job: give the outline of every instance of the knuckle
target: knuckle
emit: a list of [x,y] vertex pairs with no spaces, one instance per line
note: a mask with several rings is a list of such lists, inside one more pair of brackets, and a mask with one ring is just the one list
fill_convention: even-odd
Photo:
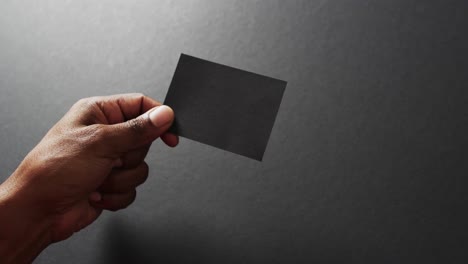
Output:
[[125,101],[129,99],[139,99],[141,100],[146,96],[142,93],[138,93],[138,92],[136,93],[129,93],[125,94],[117,95],[116,99],[120,102]]
[[143,174],[147,176],[149,173],[149,167],[147,163],[146,162],[142,162],[142,163],[141,167],[142,165]]
[[77,101],[71,108],[71,113],[75,113],[76,114],[78,113],[85,114],[85,116],[89,116],[87,118],[82,116],[78,116],[76,117],[88,119],[93,119],[94,116],[96,111],[99,106],[97,97],[90,97],[88,98],[84,98]]
[[73,105],[78,106],[82,106],[86,104],[87,104],[87,102],[89,98],[81,98],[83,99],[80,99]]
[[78,108],[83,108],[88,107],[93,104],[97,102],[97,97],[86,97],[88,98],[83,98],[78,100],[74,105],[75,106],[80,107]]
[[136,190],[133,190],[131,196],[130,204],[134,202],[136,198],[136,194],[137,196]]
[[116,211],[127,208],[128,207],[135,201],[136,197],[136,190],[133,190],[124,197],[122,197],[115,201],[107,207],[107,210],[115,212]]
[[113,211],[114,212],[125,208],[125,205],[121,203],[117,203],[115,202],[111,204],[105,208],[110,211]]
[[118,211],[120,208],[115,206],[113,207],[111,207],[106,210],[108,210],[114,212]]
[[143,162],[141,166],[142,174],[142,179],[141,183],[145,182],[149,175],[149,167],[146,162]]
[[72,107],[70,108],[73,110],[77,111],[81,111],[87,107],[88,103],[87,98],[82,98],[84,99],[81,99],[74,103]]
[[122,205],[121,209],[127,208],[128,207],[135,201],[136,197],[136,191],[132,191],[132,192],[129,196],[128,200]]
[[138,92],[137,93],[133,93],[133,97],[134,96],[138,98],[141,98],[146,96],[142,93]]

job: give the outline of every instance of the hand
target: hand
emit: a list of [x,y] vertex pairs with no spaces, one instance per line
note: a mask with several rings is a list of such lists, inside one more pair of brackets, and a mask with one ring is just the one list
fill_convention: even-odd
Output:
[[15,247],[16,254],[8,253],[11,261],[30,261],[49,244],[66,239],[76,232],[87,226],[97,219],[103,209],[115,211],[126,207],[134,201],[136,193],[136,187],[145,181],[148,175],[148,167],[144,159],[152,142],[159,137],[169,146],[177,146],[178,138],[174,135],[166,132],[173,122],[173,111],[150,98],[139,94],[124,94],[112,96],[82,99],[74,105],[64,117],[53,127],[33,150],[29,153],[10,178],[0,186],[0,257],[6,248]]

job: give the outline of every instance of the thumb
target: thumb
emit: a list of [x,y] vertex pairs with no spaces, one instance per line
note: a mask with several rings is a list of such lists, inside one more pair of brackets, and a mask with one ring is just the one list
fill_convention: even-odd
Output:
[[120,152],[125,152],[148,144],[155,140],[170,128],[174,119],[174,113],[172,109],[164,104],[151,109],[147,112],[135,118],[122,123],[107,126],[106,133],[108,135],[106,145],[111,146],[113,150]]

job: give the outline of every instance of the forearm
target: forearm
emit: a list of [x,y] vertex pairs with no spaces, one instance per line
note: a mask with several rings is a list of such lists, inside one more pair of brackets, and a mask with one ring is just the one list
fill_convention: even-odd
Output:
[[37,209],[32,202],[23,198],[12,180],[11,179],[0,185],[0,263],[31,263],[37,255],[50,244],[49,226],[48,221],[37,214]]

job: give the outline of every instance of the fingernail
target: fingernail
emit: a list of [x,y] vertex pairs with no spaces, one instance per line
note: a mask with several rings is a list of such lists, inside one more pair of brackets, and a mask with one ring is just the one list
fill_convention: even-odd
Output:
[[102,195],[98,192],[94,192],[89,195],[89,199],[92,201],[97,202],[101,201],[102,197]]
[[149,114],[149,117],[151,121],[154,126],[159,127],[163,126],[172,121],[173,117],[173,112],[171,108],[165,105],[161,105],[152,110]]

